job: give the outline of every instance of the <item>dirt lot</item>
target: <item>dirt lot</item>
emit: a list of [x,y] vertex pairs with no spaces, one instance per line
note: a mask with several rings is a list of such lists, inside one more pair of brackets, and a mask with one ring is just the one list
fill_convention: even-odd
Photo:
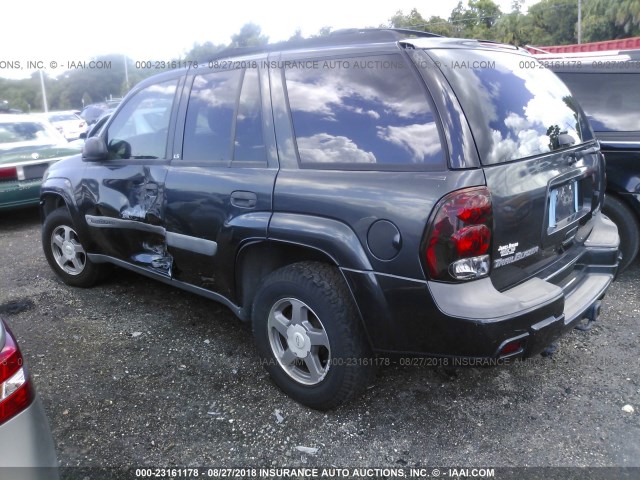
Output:
[[[328,414],[311,411],[290,400],[275,387],[258,362],[250,330],[220,305],[119,269],[107,282],[89,290],[70,288],[59,282],[45,262],[40,243],[40,228],[37,210],[0,214],[0,311],[17,335],[49,417],[61,466],[196,466],[281,467],[310,466],[366,467],[461,466],[477,467],[538,466],[640,466],[640,265],[638,261],[616,281],[605,300],[602,316],[590,332],[573,331],[558,342],[558,350],[549,357],[537,357],[523,364],[492,368],[444,369],[395,365],[381,369],[375,382],[359,400]],[[300,452],[299,446],[317,449],[315,454]],[[624,405],[634,406],[635,414],[623,411]]]

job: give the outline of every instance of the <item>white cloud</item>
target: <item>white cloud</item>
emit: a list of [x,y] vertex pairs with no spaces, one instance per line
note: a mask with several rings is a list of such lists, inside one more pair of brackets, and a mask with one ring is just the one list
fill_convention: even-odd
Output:
[[399,146],[412,154],[413,162],[421,162],[425,156],[429,156],[438,152],[441,148],[436,123],[429,124],[416,124],[399,127],[394,126],[384,127],[378,127],[378,137]]
[[303,160],[308,159],[317,163],[376,163],[376,158],[373,153],[362,150],[349,138],[342,136],[334,136],[324,133],[314,135],[310,137],[300,137],[297,139],[298,149]]

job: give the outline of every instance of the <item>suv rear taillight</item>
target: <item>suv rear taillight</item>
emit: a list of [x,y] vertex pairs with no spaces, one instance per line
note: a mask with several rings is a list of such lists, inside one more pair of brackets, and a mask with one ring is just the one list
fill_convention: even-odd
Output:
[[476,187],[456,191],[443,198],[436,207],[436,213],[424,243],[427,269],[430,277],[435,280],[451,281],[476,279],[488,275],[490,266],[490,255],[492,220],[492,206],[490,193],[487,187]]
[[35,393],[27,374],[23,361],[22,356],[17,344],[10,331],[6,328],[5,344],[0,353],[0,425],[27,408],[31,403],[34,398]]

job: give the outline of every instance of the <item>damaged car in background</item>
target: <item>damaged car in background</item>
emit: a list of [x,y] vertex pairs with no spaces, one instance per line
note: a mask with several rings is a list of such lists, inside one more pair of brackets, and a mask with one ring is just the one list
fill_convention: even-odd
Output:
[[324,37],[219,54],[218,68],[175,70],[144,80],[130,92],[97,136],[88,139],[81,154],[50,167],[41,190],[42,244],[51,269],[68,285],[88,288],[104,277],[106,264],[116,265],[226,304],[242,321],[251,322],[259,353],[274,382],[295,400],[317,409],[333,409],[367,387],[378,360],[394,354],[491,360],[535,355],[583,319],[596,320],[603,298],[617,271],[619,238],[615,225],[601,213],[605,191],[604,160],[585,115],[564,84],[547,69],[520,69],[520,63],[534,61],[528,53],[511,46],[397,30],[342,30]]

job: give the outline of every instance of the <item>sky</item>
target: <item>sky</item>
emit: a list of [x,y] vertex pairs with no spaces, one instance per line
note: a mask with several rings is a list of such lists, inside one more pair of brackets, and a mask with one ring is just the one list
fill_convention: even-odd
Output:
[[[26,78],[33,70],[27,69],[27,62],[39,62],[48,74],[54,76],[63,72],[68,62],[91,59],[96,56],[114,53],[126,55],[134,61],[169,60],[180,57],[196,43],[227,44],[245,23],[252,22],[260,26],[271,41],[287,40],[299,28],[305,37],[316,33],[323,27],[342,28],[376,26],[386,22],[398,9],[406,13],[415,7],[425,19],[435,14],[447,19],[459,0],[395,0],[386,2],[353,0],[324,0],[309,2],[302,0],[228,0],[224,2],[208,0],[182,0],[167,3],[145,0],[109,0],[105,2],[81,0],[72,0],[53,2],[49,0],[19,0],[3,5],[3,21],[0,30],[0,77],[13,78]],[[504,12],[510,12],[512,0],[494,0]],[[526,0],[525,8],[539,0]],[[51,68],[52,63],[58,65],[56,69]]]

